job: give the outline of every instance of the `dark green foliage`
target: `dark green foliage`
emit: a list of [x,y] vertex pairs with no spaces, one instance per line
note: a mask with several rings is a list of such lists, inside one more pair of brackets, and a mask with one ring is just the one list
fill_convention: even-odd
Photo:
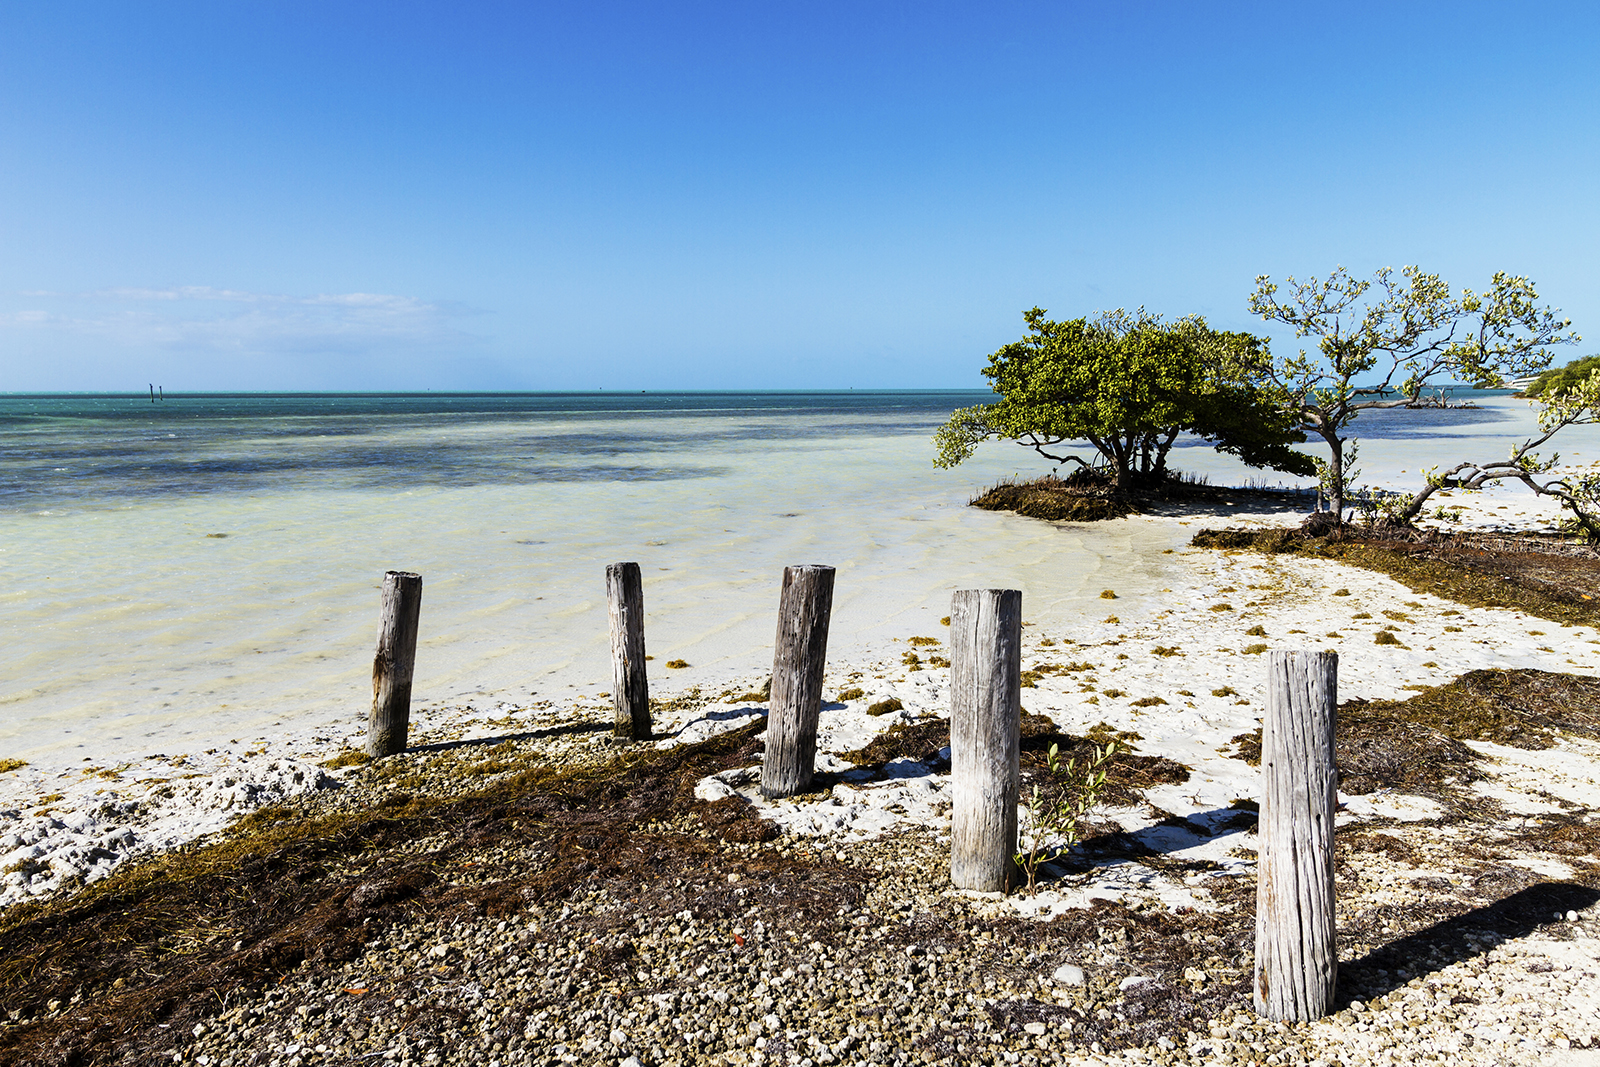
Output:
[[1542,373],[1523,391],[1523,395],[1532,398],[1558,395],[1581,384],[1592,373],[1600,369],[1600,354],[1577,359],[1559,368],[1553,368]]
[[[1165,481],[1167,454],[1180,432],[1193,432],[1249,464],[1309,475],[1312,460],[1287,446],[1305,439],[1289,416],[1258,387],[1268,361],[1263,340],[1247,334],[1211,330],[1199,316],[1167,324],[1154,314],[1115,312],[1061,322],[1049,321],[1043,308],[1024,312],[1028,335],[990,355],[985,373],[1000,401],[957,411],[935,436],[937,466],[953,466],[970,456],[978,443],[990,437],[1015,440],[1049,459],[1103,469],[1117,491]],[[1057,447],[1087,440],[1097,452],[1092,463]]]

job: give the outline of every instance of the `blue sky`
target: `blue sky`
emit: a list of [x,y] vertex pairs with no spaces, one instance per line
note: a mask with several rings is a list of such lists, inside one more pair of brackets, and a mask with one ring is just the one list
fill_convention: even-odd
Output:
[[396,389],[975,387],[984,355],[1023,332],[1020,310],[1038,304],[1062,318],[1118,306],[1207,315],[1215,325],[1269,332],[1245,311],[1253,278],[1418,263],[1460,286],[1484,287],[1495,269],[1529,275],[1587,336],[1600,340],[1600,5],[1104,3],[338,3],[7,3],[0,20],[0,390]]

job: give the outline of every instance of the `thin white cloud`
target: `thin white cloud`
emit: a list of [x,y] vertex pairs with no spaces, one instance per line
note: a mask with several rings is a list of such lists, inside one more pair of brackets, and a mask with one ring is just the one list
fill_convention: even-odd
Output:
[[120,287],[70,294],[39,292],[24,294],[54,306],[0,313],[0,329],[46,331],[93,336],[110,343],[188,351],[336,353],[398,348],[472,347],[479,339],[454,324],[470,312],[458,306],[401,295],[373,293],[325,293],[303,296],[233,290],[202,285],[164,288]]

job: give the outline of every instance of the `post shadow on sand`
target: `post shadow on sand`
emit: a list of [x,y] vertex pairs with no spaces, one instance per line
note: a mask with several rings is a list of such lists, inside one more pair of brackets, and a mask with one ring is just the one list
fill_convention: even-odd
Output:
[[[1085,873],[1110,861],[1125,861],[1165,856],[1191,848],[1210,840],[1249,831],[1257,824],[1258,816],[1254,810],[1244,807],[1229,807],[1196,812],[1186,816],[1172,816],[1151,826],[1131,831],[1120,830],[1091,836],[1052,857],[1040,869],[1047,876],[1039,881],[1041,885],[1069,873]],[[1198,861],[1195,869],[1210,869],[1215,866],[1208,861]]]
[[1570,882],[1541,882],[1521,889],[1504,898],[1441,921],[1379,947],[1362,956],[1340,964],[1336,1009],[1347,1008],[1352,1000],[1366,1000],[1403,988],[1409,981],[1483,954],[1499,943],[1528,936],[1545,925],[1553,924],[1570,911],[1580,911],[1600,901],[1600,890]]
[[[768,714],[768,708],[755,704],[742,704],[736,707],[711,711],[696,718],[683,723],[674,734],[661,736],[677,736],[699,723],[725,722],[740,719],[752,721],[758,718],[765,718]],[[831,711],[844,710],[848,705],[838,702],[823,701],[820,706],[821,711]],[[808,788],[805,792],[818,791]]]
[[[1522,938],[1563,919],[1568,911],[1582,911],[1600,902],[1600,890],[1572,882],[1541,882],[1521,888],[1505,897],[1439,921],[1340,963],[1335,1010],[1396,991],[1412,980],[1481,955],[1503,942]],[[1228,807],[1171,817],[1150,827],[1093,835],[1059,854],[1042,867],[1041,885],[1069,873],[1084,873],[1109,862],[1168,856],[1215,838],[1247,832],[1256,825],[1256,813],[1247,807]],[[842,782],[919,777],[949,771],[948,748],[927,759],[896,758],[878,766],[837,773],[818,772],[804,794],[822,793]],[[468,746],[610,731],[609,723],[572,723],[492,737],[417,745],[411,751],[441,752]],[[688,723],[764,717],[765,711],[753,705],[714,711]],[[1243,929],[1238,949],[1252,948],[1253,930]],[[845,704],[824,704],[826,710],[839,710]]]
[[603,722],[595,723],[569,723],[538,729],[533,729],[489,737],[479,737],[407,746],[407,753],[437,753],[472,746],[490,746],[510,741],[517,742],[583,734],[609,732],[612,725]]

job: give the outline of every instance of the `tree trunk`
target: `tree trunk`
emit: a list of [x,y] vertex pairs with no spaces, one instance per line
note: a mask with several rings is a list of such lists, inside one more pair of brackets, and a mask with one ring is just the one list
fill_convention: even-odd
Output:
[[1325,431],[1321,433],[1330,450],[1329,481],[1327,495],[1332,513],[1338,522],[1343,522],[1344,497],[1344,471],[1343,440],[1332,431]]
[[1154,470],[1155,480],[1159,482],[1165,482],[1167,475],[1167,457],[1179,431],[1175,429],[1167,434],[1164,440],[1159,441],[1157,446],[1156,459]]
[[1109,457],[1113,466],[1113,489],[1120,492],[1126,489],[1129,483],[1129,469],[1130,463],[1127,446],[1118,435],[1112,435],[1108,441],[1111,451]]
[[1427,501],[1435,491],[1443,487],[1441,483],[1429,482],[1411,498],[1403,511],[1385,517],[1382,525],[1397,527],[1408,527],[1412,525]]

